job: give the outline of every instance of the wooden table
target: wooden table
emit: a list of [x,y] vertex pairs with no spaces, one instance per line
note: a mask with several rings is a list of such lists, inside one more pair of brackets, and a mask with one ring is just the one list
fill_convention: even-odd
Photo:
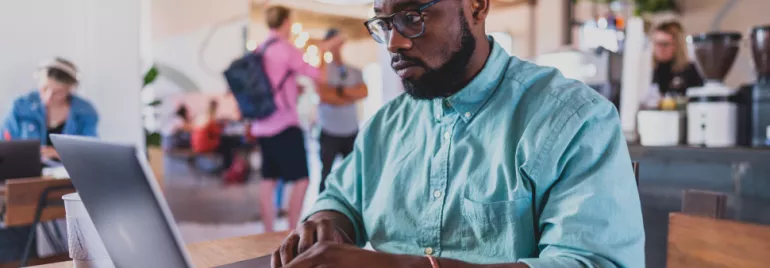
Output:
[[[189,245],[187,247],[195,267],[214,267],[250,259],[270,254],[276,249],[288,234],[288,232],[277,232],[257,235],[233,238],[221,240],[202,242]],[[72,262],[66,262],[37,266],[34,268],[74,268]]]
[[671,213],[668,232],[667,259],[667,268],[681,268],[698,267],[702,268],[723,267],[766,268],[770,262],[770,256],[768,252],[770,248],[770,226],[745,223],[736,221],[715,219],[676,213]]

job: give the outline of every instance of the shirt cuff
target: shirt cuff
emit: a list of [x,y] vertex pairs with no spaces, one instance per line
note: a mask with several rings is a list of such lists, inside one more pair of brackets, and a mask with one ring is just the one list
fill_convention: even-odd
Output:
[[356,239],[355,243],[359,247],[364,247],[366,243],[365,235],[362,228],[362,223],[357,219],[360,219],[354,211],[343,203],[339,201],[332,197],[326,196],[321,196],[315,203],[312,207],[309,213],[304,217],[302,221],[306,221],[311,216],[321,211],[335,211],[341,213],[347,217],[351,222],[354,228]]
[[583,264],[574,259],[566,257],[546,257],[544,258],[531,258],[519,259],[518,262],[523,263],[527,265],[531,268],[558,268],[565,267],[563,268],[574,267],[583,267]]

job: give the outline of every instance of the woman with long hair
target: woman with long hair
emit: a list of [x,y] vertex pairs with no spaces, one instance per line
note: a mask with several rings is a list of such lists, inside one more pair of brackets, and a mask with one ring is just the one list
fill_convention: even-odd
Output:
[[653,58],[654,73],[653,74],[653,83],[657,84],[660,95],[665,95],[671,93],[685,95],[687,88],[703,86],[703,80],[697,70],[688,57],[687,48],[684,31],[682,25],[678,22],[673,21],[663,23],[657,26],[651,34],[651,38],[654,45]]

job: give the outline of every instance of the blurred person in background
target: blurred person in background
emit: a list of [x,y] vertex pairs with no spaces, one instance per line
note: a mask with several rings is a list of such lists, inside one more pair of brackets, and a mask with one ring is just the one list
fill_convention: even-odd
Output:
[[189,113],[187,106],[183,104],[180,104],[172,117],[161,129],[161,133],[163,136],[163,145],[165,150],[178,149],[190,149],[190,137],[193,127],[193,122]]
[[224,128],[225,122],[217,117],[219,104],[216,100],[211,100],[208,105],[207,112],[199,117],[196,121],[194,125],[191,137],[192,151],[201,154],[215,152],[222,157],[222,163],[217,172],[221,172],[231,168],[235,157],[235,152],[237,148],[241,143],[240,137],[231,137],[224,134]]
[[98,115],[91,103],[84,99],[75,95],[74,92],[79,82],[78,69],[72,62],[62,58],[55,58],[45,63],[36,74],[38,81],[38,88],[16,99],[13,103],[0,128],[0,140],[36,139],[40,140],[42,157],[48,159],[58,160],[58,155],[52,146],[49,134],[63,134],[85,136],[97,136]]
[[208,103],[207,112],[201,115],[196,119],[193,127],[191,144],[193,152],[198,153],[208,153],[216,151],[220,144],[220,138],[222,134],[222,128],[217,120],[216,113],[217,115],[218,104],[216,101],[212,100]]
[[319,192],[323,192],[325,179],[331,171],[335,158],[340,154],[343,158],[352,152],[359,125],[357,111],[356,102],[364,98],[369,94],[363,80],[362,71],[344,64],[341,53],[341,49],[346,40],[336,29],[329,29],[324,39],[327,43],[330,52],[333,57],[332,61],[322,68],[322,74],[326,79],[327,83],[318,85],[317,89],[321,102],[318,108],[318,115],[321,132],[319,140],[320,146],[320,156],[322,164],[322,171]]
[[274,101],[277,108],[275,112],[266,118],[252,122],[251,134],[257,138],[262,152],[262,179],[259,184],[259,195],[262,217],[266,232],[273,232],[276,213],[274,195],[277,185],[277,180],[281,180],[286,184],[293,184],[292,190],[289,197],[289,208],[288,215],[290,228],[295,228],[299,220],[308,183],[308,165],[304,134],[301,128],[297,107],[298,101],[301,91],[296,81],[296,75],[302,75],[319,80],[319,70],[303,61],[303,53],[289,42],[291,27],[290,10],[281,6],[271,6],[266,11],[266,21],[270,31],[267,40],[256,49],[264,51],[264,57],[265,71],[272,84],[274,92]]
[[653,84],[658,85],[658,93],[662,96],[670,93],[685,96],[687,88],[703,86],[704,82],[688,55],[684,30],[680,22],[664,22],[657,26],[650,35],[654,46],[653,57],[653,64],[654,68],[653,77]]

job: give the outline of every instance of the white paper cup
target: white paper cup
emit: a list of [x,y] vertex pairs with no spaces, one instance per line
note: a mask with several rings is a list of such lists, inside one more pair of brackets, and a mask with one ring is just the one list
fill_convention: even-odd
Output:
[[637,117],[638,128],[637,128],[640,135],[640,143],[644,146],[675,146],[679,144],[680,138],[681,116],[678,111],[668,111],[647,110],[643,111],[639,111]]
[[68,235],[69,255],[72,259],[76,268],[115,268],[90,217],[81,200],[78,193],[71,193],[63,196],[66,212],[67,231]]

